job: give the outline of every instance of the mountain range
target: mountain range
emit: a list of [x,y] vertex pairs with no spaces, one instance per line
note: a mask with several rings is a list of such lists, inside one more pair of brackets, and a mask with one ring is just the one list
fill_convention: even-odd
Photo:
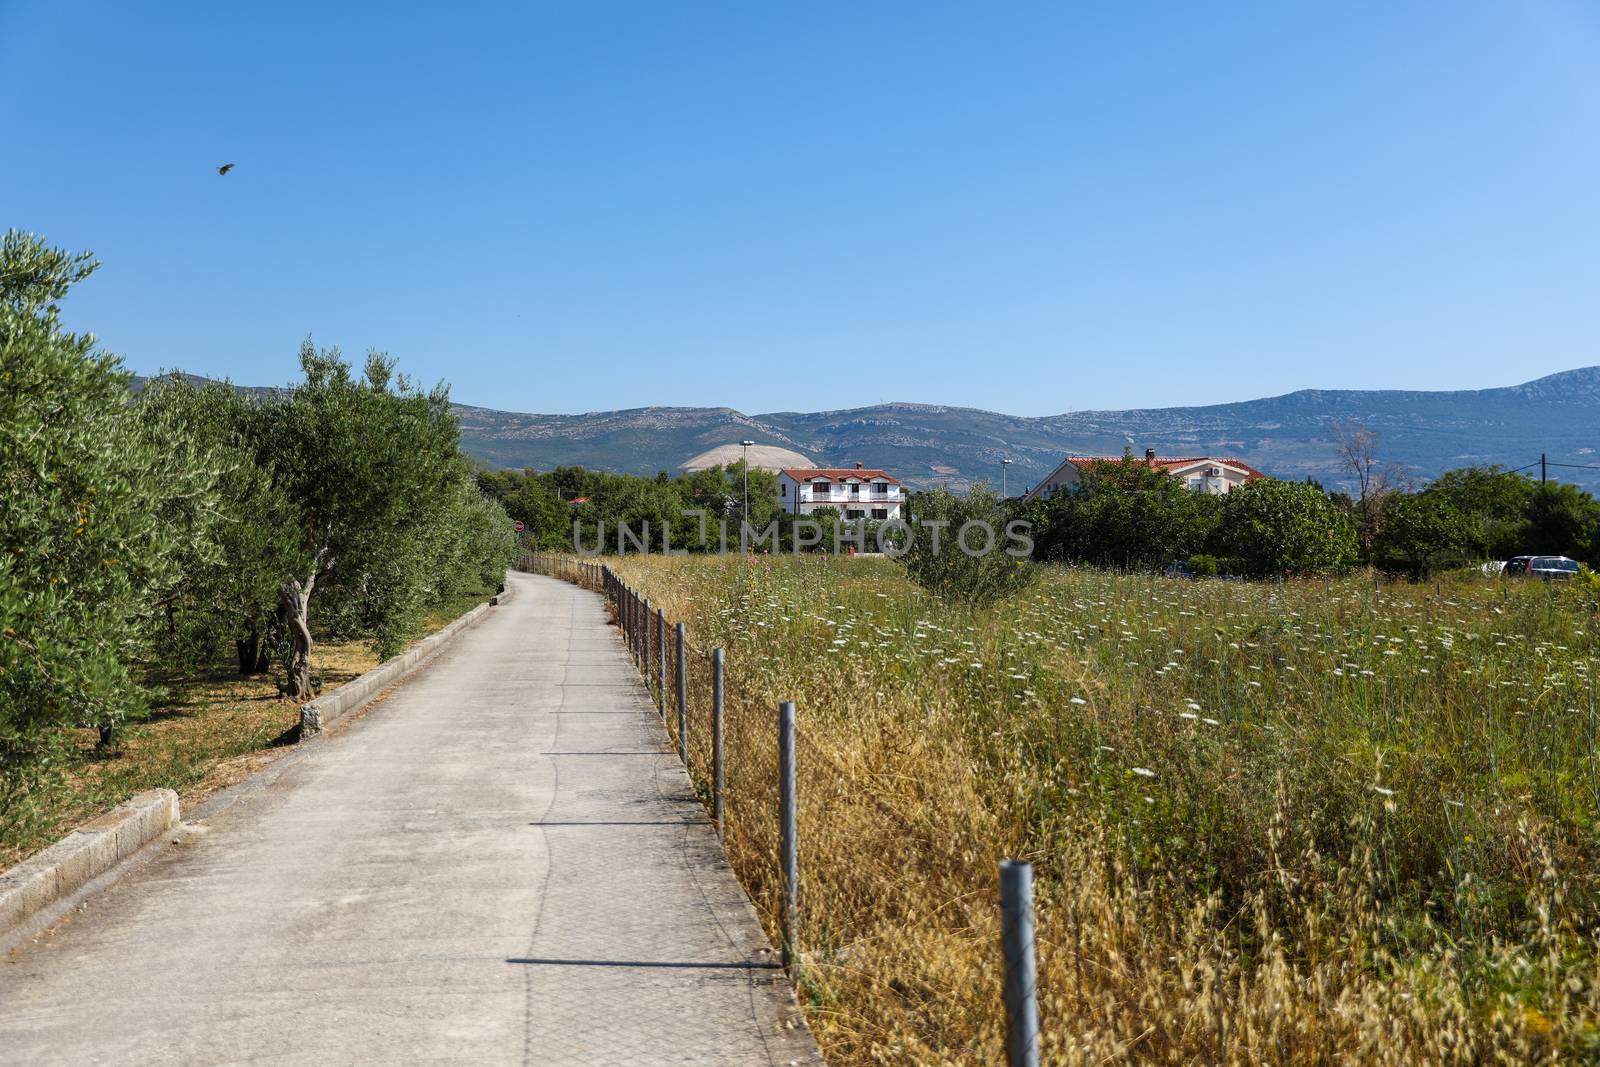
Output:
[[[913,488],[946,485],[959,489],[983,480],[1017,493],[1045,477],[1066,455],[1141,455],[1150,447],[1165,456],[1212,456],[1238,458],[1277,478],[1315,478],[1332,489],[1347,479],[1333,448],[1332,425],[1339,421],[1357,422],[1379,434],[1378,460],[1403,466],[1418,481],[1458,466],[1495,463],[1537,475],[1541,453],[1548,457],[1550,477],[1600,491],[1600,366],[1565,371],[1509,387],[1457,391],[1303,390],[1274,397],[1207,406],[1073,412],[1045,417],[1021,417],[970,408],[900,402],[818,413],[784,412],[750,415],[728,408],[651,407],[570,415],[526,414],[458,404],[464,449],[487,466],[547,469],[566,464],[643,476],[676,469],[702,453],[745,440],[802,454],[821,466],[882,466]],[[1013,461],[1002,475],[1002,459]]]
[[572,415],[520,414],[458,404],[465,449],[489,465],[539,468],[569,465],[644,475],[673,469],[703,451],[745,440],[796,451],[827,467],[862,463],[887,469],[913,488],[945,483],[958,489],[983,479],[1000,487],[1003,459],[1012,459],[1004,477],[1012,494],[1037,482],[1068,455],[1142,455],[1147,447],[1167,456],[1222,456],[1241,459],[1278,478],[1315,478],[1331,488],[1345,481],[1330,433],[1336,421],[1358,422],[1379,434],[1378,460],[1402,465],[1418,480],[1464,465],[1496,463],[1537,473],[1541,452],[1548,455],[1550,478],[1600,488],[1600,366],[1565,371],[1515,386],[1457,391],[1305,390],[1268,398],[1208,406],[1075,412],[1045,417],[1019,417],[971,408],[899,403],[817,413],[783,412],[747,415],[730,408],[653,407]]

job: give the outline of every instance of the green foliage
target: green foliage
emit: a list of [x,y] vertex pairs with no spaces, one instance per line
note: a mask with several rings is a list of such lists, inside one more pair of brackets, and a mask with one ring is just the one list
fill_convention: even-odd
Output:
[[[1560,554],[1600,564],[1600,501],[1575,486],[1553,483],[1544,485],[1494,466],[1448,470],[1418,494],[1387,488],[1360,507],[1343,494],[1326,495],[1318,485],[1260,481],[1218,497],[1189,491],[1179,481],[1132,458],[1095,463],[1085,471],[1081,488],[1028,506],[1036,525],[1037,558],[1145,570],[1193,556],[1215,556],[1221,573],[1256,576],[1331,570],[1359,561],[1418,577],[1485,557],[1503,558],[1520,553]],[[1369,540],[1356,539],[1354,549],[1345,533],[1364,521]]]
[[88,256],[67,256],[32,236],[12,231],[0,246],[0,500],[0,747],[0,770],[13,785],[12,772],[47,749],[53,728],[90,724],[109,732],[144,705],[144,693],[134,668],[150,626],[154,604],[179,583],[179,544],[166,520],[193,494],[206,492],[209,473],[185,471],[181,459],[152,444],[129,408],[128,379],[115,357],[96,350],[94,337],[69,333],[60,324],[56,303],[96,266]]
[[224,384],[197,386],[176,375],[156,382],[135,398],[116,358],[96,350],[94,337],[64,331],[56,305],[96,264],[88,255],[65,255],[32,236],[11,231],[0,246],[0,611],[0,793],[22,790],[73,726],[97,727],[103,742],[147,705],[144,680],[152,669],[211,662],[231,637],[241,671],[265,669],[264,645],[290,631],[283,594],[289,582],[319,578],[328,631],[372,637],[385,655],[399,651],[427,610],[475,587],[497,584],[514,552],[510,521],[502,507],[479,492],[443,387],[424,392],[393,373],[393,363],[374,353],[359,380],[335,352],[301,349],[305,381],[283,394],[252,399]]
[[1189,557],[1188,564],[1190,575],[1195,578],[1214,577],[1219,573],[1220,565],[1218,560],[1215,556],[1207,554],[1196,554]]
[[1036,578],[1037,568],[1026,558],[1010,554],[1019,546],[1008,538],[1008,525],[1015,517],[985,485],[978,485],[964,498],[943,489],[914,495],[908,503],[912,536],[898,559],[913,582],[941,598],[984,604],[993,603],[1025,588]]
[[[252,648],[268,632],[283,576],[303,571],[307,563],[300,539],[296,512],[287,495],[260,461],[253,444],[261,407],[224,382],[198,385],[178,374],[152,381],[136,401],[137,416],[152,444],[182,454],[184,466],[214,472],[213,492],[188,495],[174,502],[166,518],[180,542],[179,566],[185,578],[162,605],[165,618],[157,633],[158,653],[169,665],[213,662],[226,642],[246,640]],[[250,670],[259,658],[240,649],[241,660]]]
[[1353,523],[1314,485],[1268,479],[1244,485],[1222,496],[1222,515],[1212,539],[1218,551],[1238,560],[1244,573],[1253,577],[1287,573],[1313,573],[1338,569],[1354,561],[1358,550]]
[[1552,482],[1534,487],[1526,512],[1526,552],[1566,555],[1591,564],[1600,563],[1600,503],[1588,493],[1573,485]]
[[394,371],[394,362],[379,353],[369,353],[362,377],[356,377],[336,349],[318,351],[307,339],[299,353],[305,379],[282,399],[265,402],[253,423],[255,452],[290,502],[296,518],[298,549],[312,560],[326,626],[336,634],[374,636],[381,656],[396,654],[413,633],[427,607],[457,593],[465,580],[509,566],[512,545],[503,534],[486,530],[463,545],[465,525],[476,521],[510,523],[502,507],[479,507],[473,472],[459,448],[459,429],[443,386],[425,392]]
[[479,475],[479,481],[485,492],[498,498],[511,519],[523,522],[526,527],[524,542],[531,548],[557,551],[571,548],[571,508],[546,481],[509,471]]
[[1128,568],[1156,568],[1203,550],[1221,515],[1220,497],[1191,491],[1180,480],[1134,459],[1096,463],[1084,473],[1083,484],[1076,492],[1059,494],[1035,507],[1039,529],[1036,553],[1041,559],[1081,562]]
[[1446,494],[1426,492],[1419,494],[1396,494],[1387,502],[1383,523],[1374,545],[1375,562],[1385,569],[1405,572],[1417,577],[1427,576],[1440,569],[1463,564],[1483,541],[1479,526],[1453,504]]
[[[630,537],[646,541],[650,552],[662,552],[666,536],[673,551],[706,552],[737,548],[744,501],[743,465],[735,462],[669,478],[664,472],[650,478],[565,467],[548,472],[522,471],[480,472],[479,486],[502,502],[512,518],[525,522],[524,544],[534,550],[571,551],[579,545],[590,552],[603,543],[607,551],[618,551],[618,527],[626,527]],[[777,497],[777,475],[752,468],[749,473],[750,524],[758,535],[776,520],[784,532],[789,528]],[[624,542],[629,551],[639,551],[630,538]],[[825,536],[821,544],[831,549],[832,538]],[[790,544],[787,532],[780,535],[783,544]]]
[[1520,554],[1559,554],[1600,564],[1600,504],[1592,495],[1575,486],[1553,482],[1541,485],[1536,480],[1492,466],[1463,468],[1445,472],[1427,486],[1418,497],[1443,500],[1463,515],[1470,537],[1466,552],[1476,557],[1501,559]]
[[1525,552],[1528,539],[1528,509],[1538,484],[1521,475],[1509,473],[1497,466],[1473,466],[1446,471],[1428,485],[1423,495],[1441,498],[1468,520],[1475,535],[1474,550],[1482,558],[1502,559]]

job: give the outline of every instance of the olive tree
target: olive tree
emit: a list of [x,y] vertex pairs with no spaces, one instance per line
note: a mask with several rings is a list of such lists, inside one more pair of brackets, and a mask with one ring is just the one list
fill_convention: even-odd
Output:
[[184,449],[164,449],[146,434],[130,404],[129,377],[114,356],[98,350],[93,335],[70,333],[59,322],[59,304],[73,284],[87,277],[98,265],[89,255],[71,255],[49,247],[39,237],[12,231],[0,243],[0,769],[13,784],[12,772],[37,759],[63,726],[94,726],[108,742],[118,724],[145,706],[138,668],[158,606],[180,581],[178,542],[166,518],[181,502],[201,499],[211,491],[214,474]]
[[[299,352],[305,380],[264,406],[253,427],[258,456],[294,508],[300,566],[281,576],[277,597],[288,640],[284,694],[294,700],[312,696],[310,603],[320,589],[330,632],[374,637],[381,656],[398,653],[428,605],[448,594],[448,568],[465,565],[459,553],[447,550],[450,536],[459,537],[465,508],[482,519],[509,525],[502,508],[478,509],[471,471],[459,450],[459,428],[443,386],[424,391],[394,372],[394,362],[380,353],[369,353],[362,376],[355,375],[336,349],[317,350],[308,338]],[[510,539],[494,543],[502,571],[510,556]],[[481,571],[492,567],[486,558],[474,564]]]
[[166,597],[159,647],[166,662],[182,664],[212,661],[226,641],[232,641],[242,675],[267,671],[273,647],[282,635],[277,609],[279,584],[284,574],[302,569],[295,507],[260,462],[252,443],[252,425],[261,418],[260,403],[224,382],[198,384],[178,374],[151,381],[138,399],[138,416],[147,436],[162,447],[184,451],[189,463],[205,465],[216,473],[215,492],[174,502],[166,519],[181,543],[179,563],[185,580]]

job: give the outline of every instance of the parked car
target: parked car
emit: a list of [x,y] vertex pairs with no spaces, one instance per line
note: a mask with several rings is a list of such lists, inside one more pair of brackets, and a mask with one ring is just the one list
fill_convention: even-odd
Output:
[[1545,580],[1569,580],[1575,577],[1579,570],[1579,563],[1565,556],[1539,556],[1527,555],[1514,557],[1506,562],[1502,573],[1509,577],[1535,577]]

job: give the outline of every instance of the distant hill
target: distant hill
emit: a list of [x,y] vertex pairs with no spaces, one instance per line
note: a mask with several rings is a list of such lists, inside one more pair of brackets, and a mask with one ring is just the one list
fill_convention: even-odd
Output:
[[985,479],[999,486],[1002,457],[1014,460],[1006,477],[1013,493],[1037,482],[1068,454],[1118,454],[1152,448],[1165,455],[1223,455],[1239,458],[1279,478],[1315,477],[1331,487],[1345,480],[1333,454],[1328,425],[1339,419],[1357,420],[1382,434],[1380,457],[1425,478],[1449,468],[1476,463],[1500,463],[1512,469],[1536,462],[1543,451],[1553,463],[1593,465],[1595,469],[1551,467],[1551,477],[1600,489],[1600,369],[1588,366],[1509,387],[1465,391],[1305,390],[1270,398],[1199,407],[1087,411],[1031,419],[968,408],[899,403],[829,412],[746,415],[730,408],[643,408],[572,415],[522,414],[457,404],[466,450],[488,466],[549,468],[567,464],[642,475],[675,470],[703,453],[745,439],[803,454],[822,465],[865,464],[890,470],[916,488],[945,483],[958,488]]
[[964,486],[981,479],[1001,482],[1001,458],[1012,458],[1007,484],[1013,493],[1045,476],[1066,454],[1118,454],[1152,448],[1165,455],[1226,455],[1244,460],[1279,478],[1315,477],[1331,487],[1344,482],[1329,439],[1331,421],[1357,420],[1382,434],[1380,457],[1404,464],[1420,478],[1472,463],[1499,463],[1513,469],[1536,461],[1544,451],[1552,463],[1593,464],[1597,469],[1550,468],[1552,477],[1600,490],[1600,366],[1563,372],[1513,387],[1463,391],[1305,390],[1270,398],[1199,407],[1087,411],[1028,419],[969,408],[899,403],[829,412],[746,415],[729,408],[646,408],[575,415],[518,414],[473,407],[460,407],[465,448],[490,465],[545,468],[567,464],[638,474],[669,470],[707,450],[746,439],[803,453],[820,464],[843,465],[856,461],[889,469],[912,486]]

